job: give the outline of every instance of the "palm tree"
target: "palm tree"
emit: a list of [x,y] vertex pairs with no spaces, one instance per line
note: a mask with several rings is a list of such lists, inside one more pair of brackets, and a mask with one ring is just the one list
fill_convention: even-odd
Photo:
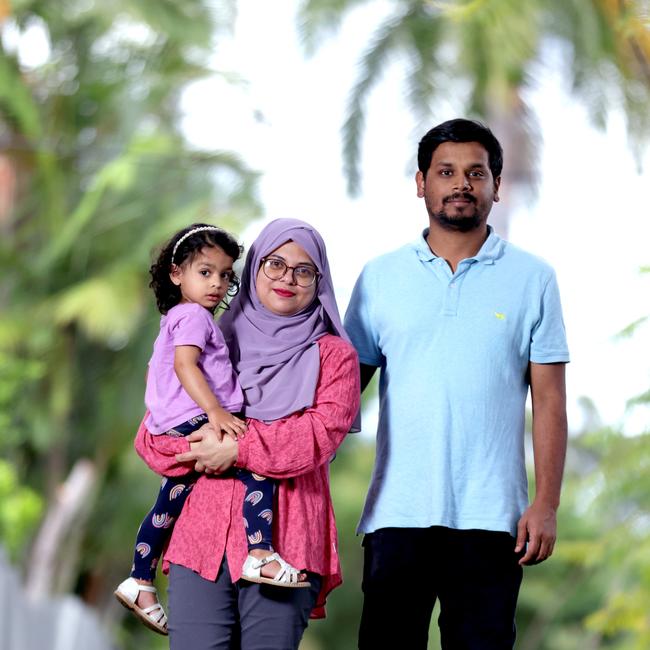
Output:
[[[0,257],[3,273],[0,295],[0,406],[3,428],[0,450],[17,471],[19,482],[43,494],[48,518],[57,514],[59,488],[69,476],[83,476],[70,470],[91,467],[73,526],[43,528],[55,532],[48,549],[51,572],[44,581],[33,574],[39,564],[17,543],[15,560],[23,562],[45,591],[70,591],[74,586],[90,600],[104,599],[118,575],[128,570],[130,537],[152,491],[139,489],[143,480],[155,481],[133,455],[131,441],[141,412],[144,373],[158,319],[147,285],[151,251],[176,229],[198,220],[217,220],[225,228],[237,232],[258,210],[254,194],[256,176],[233,152],[193,150],[179,130],[179,96],[186,83],[212,73],[205,63],[212,54],[214,34],[232,26],[235,0],[222,0],[218,16],[208,0],[122,0],[112,3],[30,1],[0,4]],[[24,45],[34,34],[42,44],[41,60],[33,61],[34,45]]]
[[[526,92],[534,80],[535,66],[544,66],[550,50],[560,51],[573,93],[585,104],[595,124],[604,126],[608,112],[613,106],[624,106],[631,143],[639,151],[650,133],[650,34],[646,4],[629,0],[392,0],[390,16],[377,25],[361,59],[356,82],[350,92],[345,121],[342,130],[344,167],[350,194],[359,192],[361,146],[367,97],[388,64],[394,60],[406,60],[405,72],[408,102],[416,118],[419,134],[431,123],[434,103],[448,98],[451,90],[459,99],[455,110],[486,121],[500,138],[506,152],[503,188],[534,186],[538,133],[534,110],[528,103]],[[312,51],[326,35],[335,31],[349,12],[370,0],[301,0],[298,16],[307,50]],[[497,228],[505,232],[507,223],[500,223]]]

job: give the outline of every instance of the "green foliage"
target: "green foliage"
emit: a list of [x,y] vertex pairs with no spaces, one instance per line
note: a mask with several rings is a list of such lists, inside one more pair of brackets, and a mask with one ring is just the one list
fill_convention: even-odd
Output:
[[363,557],[361,539],[355,532],[366,493],[374,460],[374,445],[370,445],[358,436],[350,435],[338,451],[336,458],[331,465],[331,487],[339,537],[339,554],[342,566],[344,583],[332,593],[327,605],[327,618],[323,621],[317,621],[311,624],[305,636],[305,644],[314,648],[355,647],[357,630],[361,612],[361,585]]
[[43,507],[43,500],[36,492],[19,484],[16,470],[4,460],[0,460],[0,541],[7,550],[14,561],[20,558],[19,552],[24,546],[39,520]]
[[[65,540],[68,557],[80,557],[63,589],[75,589],[92,603],[104,598],[129,571],[135,529],[155,496],[157,480],[132,452],[132,439],[143,410],[144,374],[159,320],[147,274],[156,248],[176,230],[195,221],[212,221],[236,233],[259,211],[254,192],[257,177],[234,152],[194,150],[179,130],[178,100],[184,84],[211,73],[205,63],[211,55],[214,35],[233,26],[235,2],[123,0],[114,3],[25,1],[11,5],[13,13],[0,26],[0,31],[12,30],[14,39],[1,39],[3,45],[23,38],[27,28],[39,30],[50,47],[42,63],[27,67],[19,49],[0,49],[0,135],[3,145],[2,161],[16,182],[9,188],[8,207],[0,203],[0,263],[4,270],[0,306],[0,448],[10,464],[0,466],[4,478],[0,516],[0,541],[14,550],[27,541],[42,511],[42,495],[53,494],[78,459],[90,458],[98,471],[98,486],[89,496],[90,521]],[[149,632],[135,625],[127,643],[150,645]],[[77,544],[83,544],[84,555],[74,552]],[[67,575],[64,566],[54,571]]]
[[610,429],[585,432],[571,438],[567,470],[558,522],[559,539],[553,557],[541,565],[526,569],[519,604],[518,616],[519,634],[518,648],[525,650],[578,650],[584,647],[626,649],[647,647],[649,622],[646,603],[650,601],[650,543],[648,513],[650,509],[650,480],[648,470],[650,455],[650,434],[630,438]]

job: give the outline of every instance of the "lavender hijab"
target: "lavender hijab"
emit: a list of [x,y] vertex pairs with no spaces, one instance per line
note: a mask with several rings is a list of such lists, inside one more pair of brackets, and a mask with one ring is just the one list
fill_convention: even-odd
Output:
[[[307,223],[294,219],[276,219],[266,226],[249,249],[242,274],[240,291],[218,322],[230,350],[230,355],[244,394],[244,411],[246,416],[266,421],[272,421],[285,417],[312,405],[320,370],[320,358],[317,340],[327,333],[335,334],[350,342],[341,322],[337,306],[324,242],[318,232]],[[321,273],[313,302],[298,313],[288,316],[274,314],[262,305],[256,293],[256,279],[262,258],[289,241],[293,241],[303,248]],[[358,430],[358,415],[353,430]]]

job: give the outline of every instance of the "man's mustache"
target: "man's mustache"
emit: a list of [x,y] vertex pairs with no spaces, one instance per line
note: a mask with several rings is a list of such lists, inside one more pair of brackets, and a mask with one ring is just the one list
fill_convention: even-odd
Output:
[[476,203],[476,198],[472,194],[465,192],[457,192],[450,196],[446,197],[442,202],[445,203],[456,200],[463,198],[462,199]]

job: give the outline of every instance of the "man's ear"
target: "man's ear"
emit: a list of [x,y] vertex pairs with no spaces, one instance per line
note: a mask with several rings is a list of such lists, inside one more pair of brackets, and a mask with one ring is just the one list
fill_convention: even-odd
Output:
[[500,198],[498,193],[500,186],[501,181],[501,177],[499,175],[494,181],[494,196],[493,201],[495,202],[499,202]]
[[172,270],[169,275],[171,281],[175,286],[180,286],[181,281],[182,269],[178,266],[172,263]]
[[418,171],[415,176],[416,185],[417,189],[417,195],[419,198],[423,198],[425,189],[425,178],[424,174],[420,171]]

